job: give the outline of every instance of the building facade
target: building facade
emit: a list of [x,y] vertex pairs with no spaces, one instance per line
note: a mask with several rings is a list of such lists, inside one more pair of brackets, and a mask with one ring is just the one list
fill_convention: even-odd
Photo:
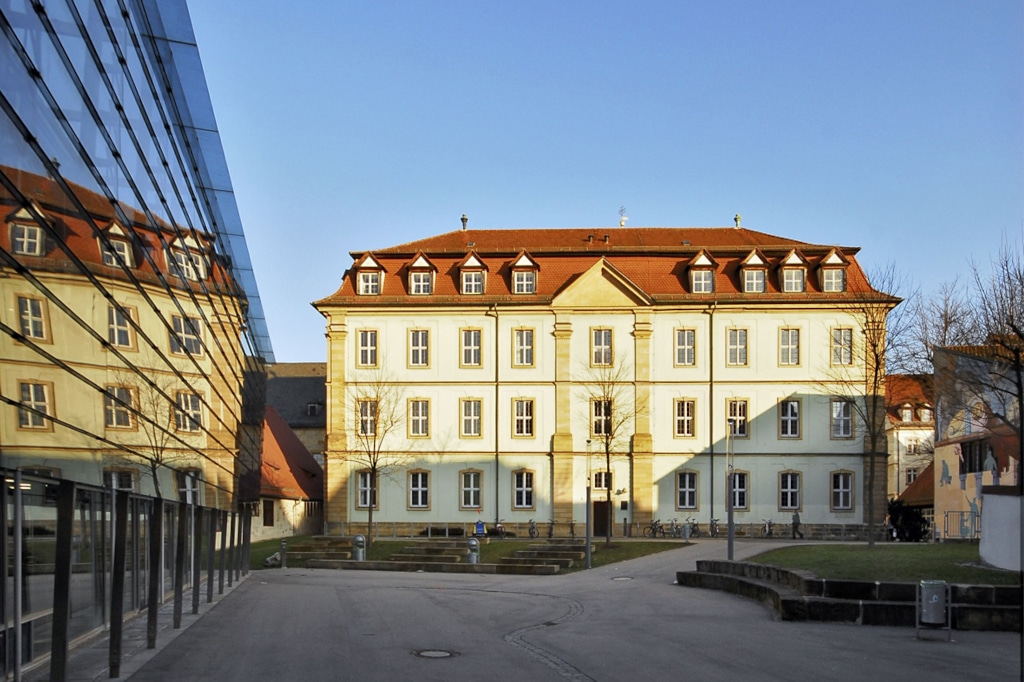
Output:
[[[855,259],[856,248],[813,245],[741,228],[731,228],[659,228],[494,230],[460,230],[385,249],[356,253],[338,292],[314,304],[326,319],[328,337],[326,491],[327,525],[332,534],[367,522],[372,507],[375,520],[421,526],[477,520],[550,523],[553,533],[565,534],[570,522],[583,523],[589,486],[596,534],[611,532],[635,532],[654,518],[724,519],[727,494],[731,494],[738,524],[749,528],[767,518],[788,522],[797,511],[805,524],[865,524],[869,494],[879,521],[885,507],[885,454],[867,452],[863,414],[868,372],[862,342],[866,307],[888,311],[898,301],[873,290]],[[734,472],[732,491],[726,489],[726,472]]]
[[889,454],[888,467],[888,492],[890,497],[899,497],[925,470],[934,458],[935,404],[931,375],[909,374],[891,374],[886,376],[887,450]]

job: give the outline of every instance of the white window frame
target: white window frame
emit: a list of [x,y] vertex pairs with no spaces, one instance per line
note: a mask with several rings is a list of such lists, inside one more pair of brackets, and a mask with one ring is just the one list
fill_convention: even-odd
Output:
[[52,404],[52,385],[45,382],[19,381],[19,387],[20,405],[25,406],[18,409],[19,420],[18,429],[39,430],[52,430],[52,422],[46,417],[36,412],[40,412],[48,416],[54,415]]
[[135,347],[135,339],[134,330],[129,321],[133,317],[133,313],[131,309],[109,305],[108,308],[108,342],[113,346],[124,349],[131,349]]
[[792,471],[779,472],[779,507],[780,511],[797,511],[801,509],[801,473]]
[[129,242],[122,239],[109,239],[109,246],[101,241],[100,246],[102,257],[102,261],[105,266],[116,267],[121,267],[122,263],[118,259],[119,256],[124,266],[129,268],[133,267],[133,263],[131,247]]
[[513,294],[536,294],[536,270],[513,270]]
[[854,508],[853,472],[845,471],[834,471],[830,473],[830,511],[852,511]]
[[358,472],[356,477],[357,489],[356,508],[361,509],[367,509],[372,506],[375,510],[379,508],[378,501],[377,486],[373,485],[374,481],[370,470],[363,470]]
[[806,291],[806,269],[802,267],[786,267],[782,269],[783,279],[783,291],[787,293],[800,293]]
[[379,404],[377,400],[369,399],[357,400],[358,416],[359,422],[357,428],[358,435],[371,437],[376,436],[377,431],[377,420]]
[[783,328],[779,330],[779,362],[780,366],[800,366],[800,332],[799,328]]
[[49,341],[46,300],[27,296],[17,296],[17,302],[20,332],[23,337],[39,341]]
[[535,401],[531,398],[515,398],[513,401],[513,425],[512,436],[515,438],[532,438],[535,434]]
[[726,365],[736,367],[747,366],[748,362],[748,330],[744,328],[727,328],[727,344]]
[[730,424],[732,429],[731,437],[735,439],[742,439],[749,438],[749,400],[744,398],[731,398],[727,400],[726,416],[727,414],[727,424]]
[[131,409],[135,404],[133,389],[126,386],[107,385],[103,396],[104,404],[104,415],[105,427],[109,429],[131,429],[135,427],[134,416]]
[[381,292],[381,272],[376,270],[370,271],[361,271],[358,273],[359,283],[359,295],[379,295]]
[[473,510],[480,511],[482,507],[483,472],[475,469],[465,470],[460,472],[460,510]]
[[800,399],[788,398],[779,401],[778,407],[779,417],[779,439],[797,439],[801,438],[801,414],[802,408]]
[[198,394],[180,390],[176,395],[176,403],[174,412],[175,418],[175,427],[176,431],[195,433],[201,431],[203,426],[202,405]]
[[357,366],[370,368],[378,366],[378,344],[379,334],[378,330],[372,329],[359,329],[357,332],[357,341],[358,345],[357,354]]
[[173,258],[178,267],[178,275],[184,279],[190,281],[200,281],[206,279],[206,274],[205,267],[200,254],[175,248],[171,250]]
[[822,275],[822,281],[823,291],[828,292],[842,292],[846,291],[846,270],[843,268],[824,268]]
[[426,368],[430,366],[430,332],[426,329],[411,329],[408,336],[409,340],[409,368]]
[[482,437],[482,400],[479,398],[465,398],[460,400],[460,436],[464,438],[477,438]]
[[513,330],[513,367],[533,367],[535,360],[535,330],[532,328],[517,328]]
[[691,438],[696,436],[696,401],[692,398],[678,398],[674,400],[673,410],[674,418],[674,436],[678,438]]
[[734,470],[732,477],[732,488],[730,492],[732,495],[732,505],[734,510],[745,510],[749,509],[750,473],[745,471],[738,471]]
[[426,470],[415,470],[408,473],[408,507],[412,510],[426,510],[430,508],[430,472]]
[[484,273],[480,270],[471,270],[461,272],[461,290],[463,295],[482,295],[484,292]]
[[512,476],[513,489],[512,506],[514,510],[534,509],[534,493],[535,473],[531,470],[521,469],[514,472]]
[[17,255],[42,256],[44,251],[45,236],[41,227],[37,225],[33,225],[18,223],[13,223],[11,229],[11,240],[12,252]]
[[202,333],[201,319],[192,317],[182,317],[175,314],[172,318],[172,332],[170,336],[170,349],[172,353],[180,355],[189,355],[203,356]]
[[692,328],[677,328],[675,331],[675,349],[674,362],[675,366],[684,366],[691,367],[696,365],[696,330]]
[[482,367],[482,330],[478,328],[466,328],[460,330],[460,366],[466,368],[477,368]]
[[831,365],[836,366],[848,366],[853,364],[853,329],[849,327],[838,327],[831,330]]
[[108,468],[103,470],[103,486],[108,489],[113,490],[125,490],[131,492],[135,490],[135,482],[136,478],[134,470],[125,468]]
[[591,328],[591,367],[610,367],[613,363],[613,336],[612,329],[608,328]]
[[697,294],[714,293],[714,270],[707,268],[691,269],[691,292]]
[[593,473],[593,490],[612,490],[612,481],[613,479],[612,472],[608,471],[597,471]]
[[744,271],[744,293],[764,293],[766,289],[766,271],[762,268],[746,268]]
[[412,270],[409,274],[409,284],[410,294],[415,295],[429,295],[433,293],[433,278],[434,274],[432,270]]
[[612,399],[608,398],[596,398],[591,400],[591,436],[600,438],[611,437],[613,413],[613,406]]
[[832,399],[830,407],[830,435],[833,440],[847,440],[854,438],[854,409],[853,402],[848,399]]
[[694,510],[698,509],[698,485],[699,483],[698,472],[690,470],[685,470],[676,472],[676,510]]
[[430,438],[430,403],[429,399],[419,398],[414,399],[410,399],[408,405],[408,437],[413,438]]

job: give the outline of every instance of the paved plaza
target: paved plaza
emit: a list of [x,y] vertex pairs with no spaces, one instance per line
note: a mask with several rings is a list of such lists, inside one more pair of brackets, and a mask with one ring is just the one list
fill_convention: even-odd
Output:
[[[916,640],[914,629],[779,621],[767,606],[728,594],[673,585],[676,570],[692,570],[697,559],[725,558],[725,541],[707,539],[678,549],[624,563],[566,575],[524,576],[284,569],[253,572],[203,615],[186,617],[187,629],[162,633],[159,649],[137,653],[125,661],[122,678],[139,682],[175,680],[233,682],[260,680],[458,681],[655,680],[925,680],[1021,680],[1021,633],[955,632],[950,643],[942,631],[929,631],[927,640]],[[83,654],[71,661],[76,680],[107,679],[104,659]],[[764,541],[737,542],[737,560],[765,550]]]

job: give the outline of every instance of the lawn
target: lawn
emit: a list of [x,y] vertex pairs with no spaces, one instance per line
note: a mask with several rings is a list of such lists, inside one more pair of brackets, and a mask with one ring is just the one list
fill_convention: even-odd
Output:
[[947,543],[938,544],[924,543],[886,543],[873,546],[842,544],[805,545],[772,550],[747,560],[755,563],[768,564],[784,568],[807,570],[822,578],[895,582],[915,582],[921,580],[941,580],[955,584],[1020,585],[1021,573],[982,567],[980,563],[978,545],[973,543]]

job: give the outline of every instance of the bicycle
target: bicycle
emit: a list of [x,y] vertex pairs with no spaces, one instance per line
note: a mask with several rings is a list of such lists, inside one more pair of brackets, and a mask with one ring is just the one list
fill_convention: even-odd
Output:
[[764,519],[763,517],[762,521],[764,521],[764,525],[761,530],[761,537],[768,538],[774,537],[773,536],[774,523],[772,519]]
[[667,532],[670,537],[677,538],[681,538],[683,535],[683,526],[677,523],[677,519],[673,518],[670,522]]
[[502,523],[500,518],[495,526],[495,533],[499,539],[506,539],[508,534],[506,529]]
[[535,539],[538,537],[539,533],[535,520],[531,518],[529,521],[529,530],[528,532],[530,539]]
[[709,525],[709,531],[710,537],[715,538],[719,536],[719,530],[718,519],[711,517]]
[[685,522],[689,527],[689,533],[690,537],[695,538],[700,536],[700,529],[699,524],[696,518],[691,517],[687,517]]
[[659,535],[664,538],[666,535],[666,531],[664,526],[659,519],[654,519],[651,524],[645,527],[643,531],[644,537],[651,538],[657,537]]

